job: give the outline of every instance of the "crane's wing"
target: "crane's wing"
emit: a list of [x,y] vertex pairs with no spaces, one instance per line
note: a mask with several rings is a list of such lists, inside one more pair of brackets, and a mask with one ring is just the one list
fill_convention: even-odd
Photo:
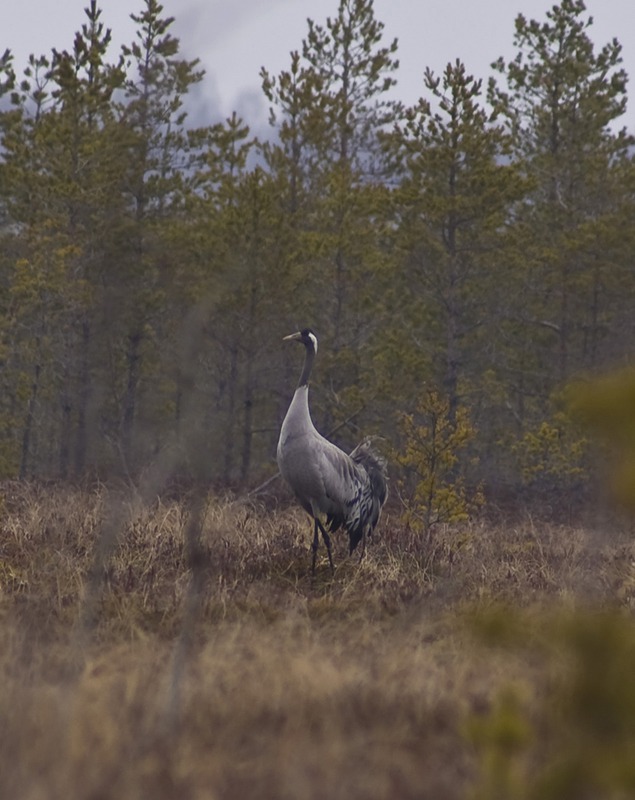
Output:
[[319,465],[324,491],[328,506],[326,510],[328,515],[338,523],[330,529],[335,530],[345,523],[350,514],[350,510],[358,503],[363,491],[364,477],[355,462],[343,451],[326,439],[322,439],[321,446],[319,450]]
[[322,461],[321,471],[323,479],[325,494],[330,502],[327,511],[327,522],[332,532],[343,526],[349,531],[351,553],[365,534],[372,532],[378,521],[387,496],[386,462],[372,447],[369,441],[362,442],[349,456],[334,445],[324,439],[325,444],[320,450]]
[[349,528],[350,542],[350,551],[352,552],[362,538],[371,534],[378,522],[388,494],[387,466],[386,461],[378,452],[374,450],[369,439],[366,439],[351,452],[351,459],[367,477],[359,504],[359,515],[357,527]]
[[387,498],[388,492],[387,462],[373,447],[370,439],[366,439],[357,446],[350,454],[352,461],[359,465],[368,475],[371,490],[369,500],[372,507],[369,524],[371,530],[375,527]]

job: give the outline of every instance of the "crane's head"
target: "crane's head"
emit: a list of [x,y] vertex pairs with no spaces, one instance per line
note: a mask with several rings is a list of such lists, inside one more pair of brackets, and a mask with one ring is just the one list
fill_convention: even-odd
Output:
[[297,341],[303,343],[307,348],[311,349],[317,354],[318,344],[317,338],[313,331],[309,328],[305,328],[300,331],[284,337],[283,341]]

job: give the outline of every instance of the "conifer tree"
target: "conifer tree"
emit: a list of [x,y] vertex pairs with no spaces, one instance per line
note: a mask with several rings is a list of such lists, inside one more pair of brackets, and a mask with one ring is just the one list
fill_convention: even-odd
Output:
[[52,142],[58,137],[60,161],[57,178],[67,182],[68,189],[57,188],[65,199],[64,217],[69,246],[76,257],[70,267],[74,273],[64,292],[68,318],[63,322],[64,349],[62,353],[60,399],[61,414],[59,474],[66,476],[71,469],[77,474],[84,472],[89,445],[89,425],[94,419],[90,408],[95,380],[102,378],[91,365],[95,358],[94,308],[99,303],[100,279],[105,267],[105,253],[116,226],[121,225],[123,208],[118,181],[123,162],[122,138],[115,119],[111,101],[113,93],[122,86],[124,76],[122,60],[109,65],[107,55],[112,33],[100,20],[102,13],[94,0],[85,9],[86,21],[75,36],[72,51],[53,52],[51,79],[55,86],[51,93],[56,109],[45,117],[56,127],[56,134],[45,132]]
[[401,352],[410,353],[396,391],[414,403],[423,379],[429,380],[447,400],[449,423],[454,425],[459,407],[468,403],[490,418],[496,414],[494,397],[487,393],[482,377],[493,365],[487,354],[496,349],[498,308],[506,292],[509,243],[505,230],[512,206],[522,197],[524,186],[515,166],[508,161],[512,142],[500,124],[491,120],[480,99],[482,82],[468,74],[462,62],[449,63],[440,78],[428,69],[423,82],[430,100],[421,98],[415,106],[407,110],[386,143],[402,178],[393,198],[397,223],[394,238],[400,264],[386,301],[404,316],[403,338],[395,344]]
[[544,412],[553,387],[582,368],[592,368],[621,350],[617,337],[611,334],[612,322],[620,312],[622,288],[626,275],[623,219],[633,210],[625,189],[632,166],[628,153],[633,139],[615,125],[625,110],[627,77],[621,66],[621,47],[616,38],[596,51],[589,33],[593,18],[586,18],[583,0],[562,0],[547,13],[545,22],[516,17],[514,43],[519,52],[508,64],[501,58],[494,65],[505,84],[490,81],[489,100],[500,110],[516,143],[515,157],[534,185],[519,221],[526,227],[522,270],[517,273],[519,303],[509,308],[508,336],[515,338],[515,386],[518,416],[524,419],[530,399],[538,416]]
[[375,17],[373,0],[340,0],[336,17],[327,17],[325,27],[309,19],[307,37],[303,43],[303,58],[318,77],[325,102],[329,135],[316,145],[330,161],[349,168],[358,173],[371,172],[376,165],[378,150],[377,131],[391,120],[392,104],[381,98],[396,82],[392,74],[398,67],[396,38],[387,46],[382,45],[384,25]]
[[[141,400],[139,393],[144,374],[156,373],[160,357],[159,343],[162,305],[170,278],[169,244],[163,237],[163,232],[171,234],[170,226],[163,225],[170,213],[179,207],[183,192],[183,175],[187,173],[192,155],[185,126],[186,116],[184,100],[191,86],[201,80],[204,72],[197,69],[198,60],[189,61],[179,58],[179,41],[169,31],[175,18],[163,16],[163,6],[156,0],[144,0],[142,12],[130,15],[137,26],[135,40],[123,49],[127,70],[123,102],[118,103],[120,122],[126,133],[128,156],[122,189],[130,204],[131,218],[126,245],[108,279],[112,308],[116,313],[116,323],[111,329],[112,374],[117,408],[113,410],[118,422],[111,434],[125,462],[130,463],[146,455],[152,446],[149,438],[141,436],[134,442]],[[151,427],[149,420],[157,410],[152,399],[160,401],[163,392],[156,389],[147,393],[150,404],[146,409],[145,432]]]
[[[19,473],[26,475],[37,458],[37,440],[41,443],[41,458],[48,458],[48,468],[61,475],[84,469],[88,444],[87,418],[91,383],[91,313],[102,245],[107,236],[104,219],[113,219],[121,206],[115,182],[122,165],[117,159],[117,138],[110,106],[111,95],[122,80],[121,65],[105,61],[111,34],[100,21],[101,12],[93,1],[86,10],[87,21],[77,33],[71,51],[54,51],[51,58],[31,56],[22,81],[12,94],[13,108],[2,131],[8,212],[15,227],[12,237],[15,249],[10,286],[12,312],[20,317],[19,330],[27,336],[22,346],[14,338],[11,349],[16,389],[25,384],[30,386],[23,426]],[[52,460],[56,444],[58,448],[57,461]],[[49,405],[44,413],[44,397]]]
[[[378,132],[387,122],[390,106],[383,98],[394,83],[396,40],[386,46],[382,45],[383,24],[376,19],[372,0],[340,0],[336,14],[323,25],[310,20],[301,53],[292,53],[291,69],[275,79],[263,72],[264,90],[273,104],[272,120],[280,127],[281,149],[271,148],[269,162],[277,171],[291,175],[291,207],[303,208],[302,222],[289,238],[296,278],[298,306],[329,346],[320,364],[325,384],[332,387],[328,412],[322,421],[328,429],[336,417],[346,417],[364,402],[355,389],[364,369],[361,346],[369,342],[377,322],[379,275],[385,259],[377,243],[383,229],[379,198],[388,194],[379,174],[381,159]],[[297,319],[297,309],[290,309],[290,319]]]

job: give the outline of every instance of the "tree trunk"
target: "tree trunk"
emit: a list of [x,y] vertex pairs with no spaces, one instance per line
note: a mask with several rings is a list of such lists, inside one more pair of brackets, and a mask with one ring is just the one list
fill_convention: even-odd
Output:
[[81,354],[79,382],[79,397],[77,427],[74,460],[74,469],[77,476],[82,475],[86,466],[87,440],[88,436],[87,424],[88,408],[91,390],[90,381],[90,367],[89,348],[91,331],[89,322],[85,319],[82,323]]
[[244,484],[247,480],[251,464],[251,458],[253,431],[253,393],[251,385],[251,380],[249,377],[245,388],[244,411],[243,444],[242,449],[241,472],[241,480]]
[[21,456],[19,474],[19,479],[26,479],[29,467],[30,449],[35,411],[40,382],[41,366],[38,362],[34,368],[33,380],[31,387],[31,393],[29,398],[26,417],[22,437]]
[[137,394],[140,372],[141,357],[140,352],[140,347],[143,337],[141,331],[135,331],[128,336],[128,348],[126,354],[128,373],[126,392],[124,397],[122,423],[122,447],[126,465],[130,465],[132,453],[132,442],[134,423],[136,414]]
[[236,398],[237,368],[238,353],[235,343],[230,350],[230,364],[228,384],[227,417],[227,423],[225,427],[224,472],[224,480],[227,484],[231,481],[234,463],[234,430]]
[[[60,442],[59,457],[59,472],[60,478],[65,479],[68,477],[68,469],[70,452],[70,448],[69,444],[71,439],[72,421],[72,406],[68,391],[68,387],[66,385],[62,391],[61,402],[62,416]],[[68,380],[68,374],[65,375],[66,383]]]

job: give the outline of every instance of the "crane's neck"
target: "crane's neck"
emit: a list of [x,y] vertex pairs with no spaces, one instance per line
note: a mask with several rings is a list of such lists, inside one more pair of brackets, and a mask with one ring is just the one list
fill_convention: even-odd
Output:
[[312,342],[304,345],[306,353],[302,373],[301,373],[297,388],[308,387],[308,384],[315,357],[315,348]]
[[309,388],[308,384],[315,355],[315,349],[312,342],[305,345],[306,353],[303,368],[295,392],[283,423],[280,440],[284,442],[296,436],[300,436],[314,429],[309,409],[308,396]]

